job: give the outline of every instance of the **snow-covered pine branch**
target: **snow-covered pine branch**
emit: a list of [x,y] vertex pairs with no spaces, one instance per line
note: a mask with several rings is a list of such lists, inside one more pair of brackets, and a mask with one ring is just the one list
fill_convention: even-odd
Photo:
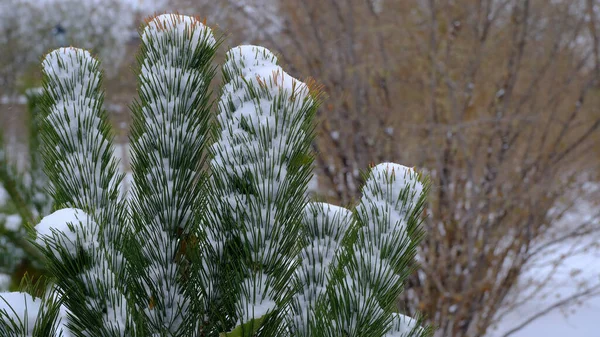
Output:
[[187,263],[183,243],[199,224],[195,212],[205,179],[203,172],[210,118],[209,85],[214,73],[212,62],[217,45],[211,30],[195,18],[180,15],[165,14],[156,17],[149,22],[142,33],[139,81],[140,102],[133,106],[134,117],[131,141],[133,181],[132,216],[136,241],[140,243],[134,266],[140,288],[135,294],[139,309],[146,318],[144,327],[151,336],[194,336],[195,322],[189,319],[194,301],[199,302],[198,290],[188,286],[193,283],[184,273]]
[[330,280],[332,272],[336,265],[335,257],[342,244],[342,240],[352,224],[352,212],[345,208],[324,203],[309,203],[306,208],[303,219],[303,230],[301,235],[306,241],[299,258],[300,262],[297,272],[300,289],[294,297],[290,314],[288,318],[291,330],[293,336],[304,337],[316,336],[319,331],[315,325],[317,308],[318,304],[327,306],[326,290]]
[[[320,317],[328,317],[320,323],[334,335],[365,336],[381,336],[389,332],[392,327],[402,328],[400,323],[393,325],[395,301],[402,291],[404,281],[412,270],[411,265],[416,249],[415,243],[411,241],[411,237],[419,240],[422,235],[419,227],[425,192],[423,184],[414,170],[397,164],[383,163],[372,168],[363,190],[363,195],[356,211],[356,240],[339,258],[343,260],[339,279],[334,282],[329,294],[330,306],[320,313]],[[330,319],[336,323],[331,324]]]
[[291,279],[299,246],[297,242],[302,214],[306,201],[305,193],[311,170],[310,144],[313,138],[312,117],[317,104],[306,85],[285,73],[277,64],[277,58],[263,47],[245,45],[233,48],[227,54],[223,70],[224,84],[219,104],[217,140],[212,149],[211,171],[212,175],[208,194],[210,210],[207,215],[206,230],[218,256],[214,260],[222,260],[225,266],[216,278],[227,281],[216,284],[230,320],[225,328],[235,326],[243,336],[261,327],[259,336],[270,336],[281,330],[282,311],[289,303],[291,292],[286,283]]
[[65,208],[46,217],[36,226],[38,243],[49,259],[49,269],[55,278],[66,306],[72,312],[78,312],[67,322],[72,330],[79,331],[82,336],[127,336],[133,334],[133,327],[128,315],[127,301],[124,294],[126,285],[117,281],[125,275],[125,262],[121,251],[126,235],[124,203],[119,198],[119,184],[123,176],[118,173],[118,164],[114,156],[112,133],[106,114],[102,107],[103,97],[99,64],[87,51],[74,48],[61,48],[48,54],[43,61],[45,100],[45,118],[42,124],[43,153],[46,173],[51,182],[50,191],[56,206]]
[[[10,146],[4,142],[2,129],[0,129],[0,267],[0,279],[8,280],[0,283],[0,290],[10,288],[10,274],[14,273],[19,265],[27,261],[33,261],[35,270],[29,270],[36,272],[43,267],[42,262],[44,258],[41,252],[28,242],[26,228],[38,222],[40,218],[51,212],[52,202],[50,195],[46,191],[49,181],[43,170],[43,162],[40,151],[40,124],[42,117],[43,88],[39,87],[26,90],[25,94],[27,98],[28,112],[26,119],[29,127],[29,138],[27,151],[29,155],[29,163],[19,164],[19,150],[11,153]],[[14,283],[18,283],[19,279],[13,278]]]
[[14,336],[18,335],[27,336],[31,336],[35,327],[40,310],[41,300],[33,298],[30,294],[22,292],[13,292],[9,293],[0,293],[0,333],[4,336]]
[[41,146],[41,135],[40,130],[43,119],[43,105],[44,89],[39,87],[29,89],[24,93],[27,98],[29,134],[29,168],[27,175],[30,181],[29,192],[29,202],[36,219],[51,213],[52,204],[52,200],[46,191],[49,182],[48,178],[44,172],[44,164],[40,150]]
[[[309,203],[306,191],[312,168],[313,117],[320,99],[318,91],[288,75],[277,64],[277,59],[267,48],[240,45],[227,52],[216,122],[211,118],[210,83],[214,75],[213,58],[218,44],[210,29],[196,19],[179,15],[161,15],[150,20],[141,36],[139,101],[134,104],[131,138],[133,187],[131,199],[123,199],[119,186],[122,178],[113,155],[112,132],[102,105],[101,78],[97,61],[81,49],[63,48],[50,53],[43,61],[45,77],[42,135],[45,170],[50,182],[50,194],[59,210],[43,218],[36,228],[36,244],[44,253],[55,284],[40,303],[51,303],[55,291],[69,313],[63,319],[37,308],[37,301],[20,293],[0,294],[15,300],[12,314],[4,312],[0,332],[21,330],[26,336],[55,337],[52,331],[33,332],[26,316],[46,327],[59,327],[74,337],[143,337],[356,336],[391,337],[428,334],[416,321],[395,312],[394,303],[411,268],[415,247],[422,235],[419,224],[423,203],[424,186],[415,171],[396,164],[381,164],[372,169],[356,211],[322,203]],[[31,313],[23,308],[27,303],[35,304]]]
[[[74,48],[62,48],[49,53],[43,61],[45,80],[45,119],[42,126],[42,138],[46,172],[52,183],[50,190],[57,207],[78,207],[96,218],[99,223],[122,220],[123,210],[122,203],[118,202],[119,194],[118,186],[123,175],[118,173],[118,162],[114,157],[113,136],[110,124],[102,105],[104,96],[101,86],[101,75],[98,62],[86,51]],[[115,233],[108,233],[110,239],[114,239]]]
[[397,313],[393,313],[392,318],[391,325],[389,331],[383,337],[416,337],[431,334],[432,330],[430,327],[425,328],[421,327],[422,320],[417,319],[401,314]]
[[[49,291],[46,296],[39,298],[35,298],[26,292],[14,292],[6,293],[0,292],[0,336],[7,337],[68,337],[59,325],[60,309],[60,303],[53,292]],[[37,285],[29,284],[26,290],[31,291],[35,291]]]

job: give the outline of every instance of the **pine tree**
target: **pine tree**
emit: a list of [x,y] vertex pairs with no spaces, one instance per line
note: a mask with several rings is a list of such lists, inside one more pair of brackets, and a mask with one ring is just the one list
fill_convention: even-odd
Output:
[[40,128],[41,102],[42,92],[41,88],[32,88],[25,92],[28,106],[26,120],[28,127],[28,158],[27,165],[17,165],[18,159],[16,155],[9,150],[9,145],[4,143],[4,138],[0,128],[0,257],[0,273],[12,276],[12,280],[6,285],[11,288],[17,287],[23,274],[28,272],[30,276],[44,273],[42,261],[43,257],[40,251],[27,240],[26,225],[37,223],[42,217],[51,213],[52,201],[45,189],[49,182],[43,171],[43,164],[40,151]]
[[[318,87],[301,82],[284,72],[274,54],[260,46],[238,46],[228,51],[222,70],[223,83],[218,100],[213,103],[209,86],[215,73],[214,56],[220,44],[208,27],[195,18],[179,15],[159,15],[148,22],[141,35],[142,46],[139,61],[139,98],[132,107],[134,117],[131,134],[133,184],[130,195],[121,194],[119,187],[123,178],[114,155],[113,133],[103,106],[102,77],[98,61],[82,49],[62,48],[49,53],[43,61],[44,75],[42,137],[43,161],[56,211],[36,224],[33,243],[43,252],[52,280],[40,299],[22,293],[0,293],[0,330],[3,336],[233,336],[427,336],[432,332],[422,322],[396,312],[395,301],[412,269],[416,247],[424,232],[419,228],[428,181],[411,169],[391,162],[377,165],[368,172],[362,198],[355,210],[309,200],[306,189],[312,173],[313,118],[322,98]],[[212,118],[213,104],[218,114]]]

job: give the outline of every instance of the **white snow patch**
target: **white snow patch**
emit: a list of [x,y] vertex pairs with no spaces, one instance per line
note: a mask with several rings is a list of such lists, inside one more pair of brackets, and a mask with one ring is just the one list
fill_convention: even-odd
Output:
[[142,40],[147,43],[150,39],[161,38],[167,34],[171,34],[173,33],[181,37],[185,36],[186,40],[189,39],[191,42],[191,48],[193,49],[206,38],[209,45],[215,45],[216,41],[213,36],[210,29],[197,19],[190,16],[175,14],[163,14],[158,16],[157,16],[146,26],[142,35]]
[[0,294],[0,309],[9,319],[22,324],[25,329],[25,333],[30,336],[32,335],[34,326],[40,309],[41,300],[32,298],[29,294],[21,292],[5,292]]
[[[7,192],[2,185],[1,183],[0,186],[0,205],[5,205],[8,200],[9,200],[9,196]],[[0,150],[0,155],[2,155],[2,150]]]
[[12,214],[7,216],[6,217],[4,225],[5,229],[11,231],[15,232],[19,230],[21,226],[22,222],[22,220],[20,216],[16,214]]
[[11,281],[11,275],[7,274],[4,274],[0,273],[0,290],[8,289],[10,285]]
[[308,184],[307,189],[307,193],[318,193],[319,189],[319,180],[317,175],[315,174],[313,174]]
[[[393,313],[392,328],[384,337],[402,337],[407,335],[417,327],[417,321],[411,317],[397,313]],[[423,329],[419,327],[419,331]]]
[[273,53],[264,47],[252,45],[241,45],[229,50],[226,55],[227,60],[222,68],[229,70],[236,70],[239,77],[224,86],[221,102],[227,102],[226,96],[231,96],[231,99],[236,106],[247,100],[245,96],[247,90],[245,81],[256,87],[264,87],[268,88],[273,96],[277,95],[281,92],[285,92],[290,96],[294,96],[296,100],[301,101],[308,95],[309,91],[306,84],[294,78],[285,72],[281,67],[277,65],[277,58]]
[[26,97],[23,95],[11,95],[13,96],[6,95],[2,95],[0,99],[0,104],[9,105],[23,105],[27,103]]
[[82,209],[66,208],[58,210],[42,219],[39,224],[35,226],[37,234],[36,242],[42,246],[47,245],[58,257],[58,252],[54,246],[59,244],[72,255],[77,254],[77,247],[82,246],[86,251],[98,244],[97,239],[98,227]]
[[243,281],[242,288],[243,288],[242,295],[236,306],[241,309],[242,313],[239,324],[243,324],[253,319],[257,319],[262,317],[277,307],[277,305],[274,300],[270,297],[268,289],[268,276],[262,273],[258,273],[249,278],[247,278]]
[[412,201],[414,205],[423,191],[423,184],[418,179],[418,175],[414,169],[395,163],[382,163],[375,166],[372,171],[372,174],[378,178],[374,179],[381,179],[385,176],[393,176],[393,190],[387,193],[397,193],[410,186],[413,197]]

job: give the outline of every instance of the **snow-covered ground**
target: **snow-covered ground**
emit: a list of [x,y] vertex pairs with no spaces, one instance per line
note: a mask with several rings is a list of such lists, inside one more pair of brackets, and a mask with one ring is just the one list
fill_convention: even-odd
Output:
[[[600,334],[600,299],[597,297],[588,300],[580,307],[574,309],[574,314],[569,317],[565,317],[560,311],[556,311],[544,316],[511,335],[511,337],[598,337]],[[532,312],[539,309],[536,303],[531,303],[520,310],[516,311],[510,316],[506,317],[505,321],[518,322],[521,317],[525,317]],[[495,336],[501,336],[504,334],[495,334],[498,332],[491,334]]]
[[[533,282],[540,282],[547,279],[540,291],[535,293],[528,291],[518,293],[519,299],[529,295],[532,296],[501,318],[496,330],[489,333],[487,337],[502,337],[537,313],[566,298],[600,284],[600,232],[587,234],[582,238],[565,240],[539,255],[520,279],[522,283]],[[542,316],[510,335],[512,337],[600,337],[600,292],[597,288],[594,295],[585,294],[577,302],[562,308],[555,309]],[[600,207],[582,199],[560,222],[557,230],[565,230],[584,222],[591,224],[592,229],[600,227],[600,221],[597,217],[600,213]],[[561,260],[561,264],[553,265],[551,261]],[[598,185],[591,188],[597,189]]]
[[[509,313],[498,323],[498,329],[490,333],[488,337],[502,337],[507,332],[518,326],[533,315],[563,298],[575,293],[580,290],[576,280],[586,279],[596,282],[600,281],[600,250],[593,250],[569,258],[559,268],[552,281],[547,284],[543,293],[532,298]],[[542,316],[509,336],[516,337],[600,337],[600,296],[595,296],[584,296],[581,303],[568,306],[562,309],[556,309]],[[540,267],[529,270],[525,275],[529,276],[542,277],[549,273],[549,269]],[[580,274],[572,277],[572,271],[578,269],[582,270]],[[568,246],[563,251],[556,254],[567,253]]]

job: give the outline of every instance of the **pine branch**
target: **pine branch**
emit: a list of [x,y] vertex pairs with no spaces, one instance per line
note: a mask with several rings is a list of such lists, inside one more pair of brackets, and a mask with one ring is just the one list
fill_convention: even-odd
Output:
[[[18,261],[12,262],[19,267],[12,272],[12,288],[20,283],[24,272],[36,275],[45,274],[44,268],[45,256],[35,245],[31,244],[27,237],[27,232],[31,231],[33,226],[40,217],[49,213],[52,203],[45,190],[48,180],[43,171],[43,165],[39,149],[40,139],[41,99],[43,95],[42,88],[26,90],[29,116],[28,120],[30,141],[29,146],[30,161],[28,166],[24,172],[18,172],[16,165],[10,165],[10,159],[5,156],[7,152],[4,148],[2,130],[0,130],[0,179],[8,188],[8,205],[0,205],[4,209],[8,208],[9,212],[15,209],[17,213],[9,217],[18,218],[19,227],[15,228],[13,223],[10,229],[3,226],[9,222],[0,221],[0,234],[14,245],[13,249],[17,248],[26,254],[18,257]],[[6,259],[14,258],[18,256],[5,257]]]
[[27,90],[25,94],[27,98],[28,112],[29,140],[29,145],[28,149],[30,158],[28,174],[31,181],[31,186],[29,186],[29,200],[30,206],[35,210],[36,218],[50,214],[52,207],[52,201],[46,191],[49,184],[49,180],[43,170],[44,168],[43,159],[41,153],[41,143],[42,143],[40,130],[43,119],[43,102],[44,92],[42,87]]
[[353,220],[351,211],[341,207],[323,203],[309,203],[306,208],[303,219],[303,236],[307,239],[300,255],[300,266],[297,271],[298,280],[300,284],[300,290],[294,297],[291,314],[289,318],[292,335],[308,337],[319,335],[318,329],[315,325],[317,312],[317,305],[327,301],[325,292],[331,278],[331,270],[336,268],[337,262],[334,258],[339,252],[343,238]]
[[16,173],[16,169],[11,166],[7,157],[6,151],[4,148],[2,131],[0,134],[0,182],[6,191],[11,201],[14,205],[19,215],[24,223],[28,223],[30,224],[35,223],[35,219],[22,192],[22,188],[24,184],[20,181],[20,177]]
[[[21,287],[24,291],[18,292],[0,293],[0,335],[8,337],[19,337],[23,336],[40,337],[61,337],[63,331],[60,325],[62,323],[61,318],[60,306],[61,302],[57,299],[56,294],[52,288],[47,290],[45,280],[39,280],[34,283],[25,277],[22,283]],[[42,298],[34,298],[30,294],[40,293]]]
[[223,69],[224,84],[219,104],[218,127],[216,131],[216,143],[212,146],[211,177],[208,198],[209,210],[205,224],[208,238],[214,248],[215,256],[210,257],[210,261],[221,261],[220,273],[213,276],[214,287],[223,305],[228,322],[223,328],[240,330],[239,336],[269,336],[283,331],[282,319],[294,292],[286,284],[292,277],[300,247],[297,242],[301,218],[306,202],[305,191],[311,172],[312,157],[310,151],[310,144],[313,138],[312,118],[318,102],[305,84],[289,76],[278,66],[276,57],[268,50],[255,46],[239,46],[228,51]]
[[16,233],[11,231],[5,230],[0,225],[0,233],[4,236],[17,247],[23,250],[29,259],[41,264],[46,261],[46,257],[40,249],[31,243],[26,237],[19,233]]
[[28,113],[29,137],[29,149],[30,159],[28,172],[23,173],[19,173],[16,167],[10,163],[4,144],[2,130],[0,130],[0,182],[4,187],[21,218],[26,226],[31,226],[36,223],[40,215],[45,215],[49,213],[51,205],[51,201],[44,190],[48,184],[48,180],[43,172],[43,168],[41,156],[39,149],[41,141],[40,136],[41,104],[42,97],[41,88],[38,89],[31,89],[26,92],[28,103]]
[[65,303],[70,312],[69,327],[75,336],[131,336],[136,330],[128,315],[126,292],[124,259],[121,251],[127,234],[125,224],[125,208],[119,198],[119,184],[123,176],[117,173],[118,164],[113,155],[112,132],[105,112],[102,108],[103,97],[99,64],[87,51],[71,48],[61,48],[48,54],[43,61],[45,99],[43,108],[45,117],[42,123],[43,157],[46,173],[51,183],[50,192],[58,208],[71,207],[56,212],[44,218],[36,227],[38,234],[36,242],[44,250],[49,260],[49,268],[63,294]]
[[[29,225],[35,223],[35,218],[22,192],[24,185],[21,181],[21,177],[15,173],[16,169],[10,164],[4,148],[3,135],[0,129],[0,184],[6,191],[20,218],[22,223]],[[42,262],[45,260],[44,255],[21,234],[3,230],[0,232],[16,246],[20,248],[33,260],[37,262]],[[0,229],[3,229],[3,223]]]
[[49,53],[44,60],[45,118],[42,125],[43,155],[46,172],[52,183],[50,191],[58,208],[69,207],[78,207],[102,220],[112,219],[113,204],[118,200],[118,185],[122,177],[118,172],[118,164],[113,155],[114,151],[112,143],[113,135],[106,113],[102,107],[104,96],[101,87],[101,76],[98,62],[86,51],[73,48],[62,48]]
[[136,241],[140,242],[135,267],[139,276],[139,288],[136,292],[136,300],[146,320],[145,326],[148,334],[159,334],[163,336],[196,336],[199,328],[191,317],[204,317],[203,313],[194,312],[195,308],[201,306],[197,289],[191,287],[187,258],[182,243],[193,239],[190,234],[198,232],[198,220],[194,212],[206,178],[203,172],[210,118],[209,85],[214,75],[212,63],[217,44],[210,29],[194,18],[180,15],[165,14],[153,18],[145,28],[141,37],[142,49],[139,60],[140,102],[133,106],[134,117],[132,133],[132,166],[134,182],[133,189],[132,212]]
[[[424,198],[424,187],[416,173],[410,169],[397,164],[385,163],[376,166],[372,169],[363,189],[363,196],[356,212],[355,242],[347,247],[341,259],[341,270],[329,291],[330,308],[322,308],[321,314],[328,318],[319,322],[328,335],[369,336],[384,336],[392,327],[394,303],[401,292],[403,282],[412,270],[411,264],[416,250],[416,244],[422,235],[419,227]],[[333,326],[329,320],[333,320],[337,323]],[[331,310],[329,316],[327,310]]]

